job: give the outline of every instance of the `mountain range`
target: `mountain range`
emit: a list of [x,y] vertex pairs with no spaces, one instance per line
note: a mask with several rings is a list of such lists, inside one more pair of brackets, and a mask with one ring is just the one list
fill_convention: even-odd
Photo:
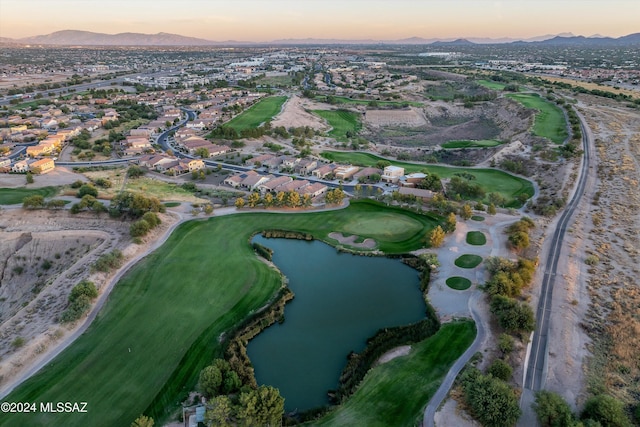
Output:
[[413,37],[395,40],[379,40],[319,39],[315,38],[297,39],[281,39],[268,42],[257,42],[229,40],[225,41],[215,41],[161,32],[156,34],[129,33],[109,34],[72,30],[64,30],[44,35],[15,39],[0,37],[0,44],[35,45],[88,46],[218,46],[241,45],[313,45],[342,44],[369,45],[373,44],[416,45],[429,44],[437,46],[457,46],[479,44],[497,44],[514,43],[556,46],[563,45],[591,45],[624,46],[640,44],[640,32],[617,38],[606,37],[595,35],[590,37],[578,36],[568,33],[535,37],[526,39],[500,38],[495,39],[487,38],[447,39]]

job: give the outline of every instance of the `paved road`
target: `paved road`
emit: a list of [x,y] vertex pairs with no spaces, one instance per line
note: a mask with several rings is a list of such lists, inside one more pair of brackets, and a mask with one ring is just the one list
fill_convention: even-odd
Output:
[[580,114],[581,128],[583,138],[584,156],[577,186],[572,198],[557,223],[551,242],[551,246],[545,264],[545,270],[543,278],[541,292],[536,316],[537,322],[527,366],[525,366],[526,373],[524,385],[525,389],[536,391],[543,389],[546,382],[548,334],[549,330],[552,298],[558,264],[562,248],[564,236],[575,210],[584,192],[588,174],[591,152],[591,133],[584,121]]
[[481,345],[486,336],[485,326],[476,310],[478,302],[483,297],[483,292],[477,289],[470,299],[468,304],[469,310],[477,328],[477,334],[472,344],[454,364],[449,371],[442,383],[425,408],[422,427],[434,427],[434,417],[438,408],[447,395],[455,380],[460,372],[475,353],[480,350]]

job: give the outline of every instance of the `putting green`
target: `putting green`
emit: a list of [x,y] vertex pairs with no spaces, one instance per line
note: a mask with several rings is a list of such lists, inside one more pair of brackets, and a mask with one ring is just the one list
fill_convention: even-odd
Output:
[[466,240],[467,244],[481,246],[486,244],[486,237],[483,232],[477,231],[472,231],[467,233]]
[[366,218],[356,218],[346,223],[343,227],[343,231],[347,233],[359,236],[367,236],[376,239],[382,239],[388,241],[401,241],[417,233],[423,229],[423,225],[415,219],[387,213],[373,214]]
[[480,222],[485,220],[485,217],[477,215],[475,215],[471,217],[472,220]]
[[466,254],[459,257],[454,261],[455,265],[461,268],[465,268],[469,269],[477,267],[482,261],[482,257],[477,255]]
[[456,276],[446,279],[446,285],[455,290],[465,290],[469,288],[470,288],[471,284],[472,284],[470,280],[466,278],[457,276]]

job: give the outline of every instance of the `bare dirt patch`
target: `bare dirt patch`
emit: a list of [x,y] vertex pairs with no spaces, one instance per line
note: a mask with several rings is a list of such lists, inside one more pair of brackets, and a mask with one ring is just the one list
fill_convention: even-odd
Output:
[[272,127],[283,126],[286,128],[295,127],[301,127],[308,126],[316,130],[326,131],[329,128],[323,120],[309,112],[307,110],[316,108],[315,104],[308,100],[305,100],[295,95],[293,95],[284,105],[281,113],[274,118],[272,122]]
[[[54,170],[42,175],[34,175],[34,183],[27,186],[26,188],[37,188],[51,186],[59,186],[68,185],[78,180],[86,181],[86,179],[81,175],[74,172],[67,167],[57,166]],[[19,174],[0,174],[0,187],[7,188],[20,188],[25,187],[26,180],[25,175]]]
[[399,126],[416,127],[428,125],[428,122],[423,112],[419,109],[411,106],[409,109],[403,110],[367,110],[365,116],[365,122],[370,125],[375,127],[386,126]]
[[337,232],[332,232],[327,236],[336,240],[341,244],[346,245],[357,248],[372,249],[376,248],[376,243],[374,239],[368,238],[361,242],[356,244],[356,240],[360,237],[355,235],[345,236],[341,233]]
[[[58,319],[66,307],[70,289],[84,278],[94,282],[100,293],[99,301],[105,299],[110,287],[111,279],[119,272],[113,271],[108,273],[92,272],[90,267],[100,255],[119,248],[125,256],[125,263],[145,253],[178,219],[172,215],[161,215],[162,224],[138,245],[132,244],[129,235],[129,222],[110,219],[106,216],[98,216],[88,213],[72,215],[66,211],[25,211],[19,208],[4,209],[0,218],[0,265],[3,269],[0,291],[2,298],[2,322],[0,326],[0,393],[6,391],[14,382],[55,351],[62,343],[68,344],[74,333],[83,325],[84,319],[74,324],[59,324]],[[51,261],[51,266],[43,272],[42,265],[45,259]],[[20,275],[13,269],[19,265],[24,267]]]

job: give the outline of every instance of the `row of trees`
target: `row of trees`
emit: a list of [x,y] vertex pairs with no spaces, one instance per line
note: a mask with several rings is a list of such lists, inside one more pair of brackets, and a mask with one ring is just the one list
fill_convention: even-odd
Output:
[[23,208],[31,210],[40,209],[50,209],[55,210],[60,209],[64,207],[66,202],[63,200],[56,200],[56,199],[45,202],[43,195],[35,195],[31,196],[28,196],[23,199]]

